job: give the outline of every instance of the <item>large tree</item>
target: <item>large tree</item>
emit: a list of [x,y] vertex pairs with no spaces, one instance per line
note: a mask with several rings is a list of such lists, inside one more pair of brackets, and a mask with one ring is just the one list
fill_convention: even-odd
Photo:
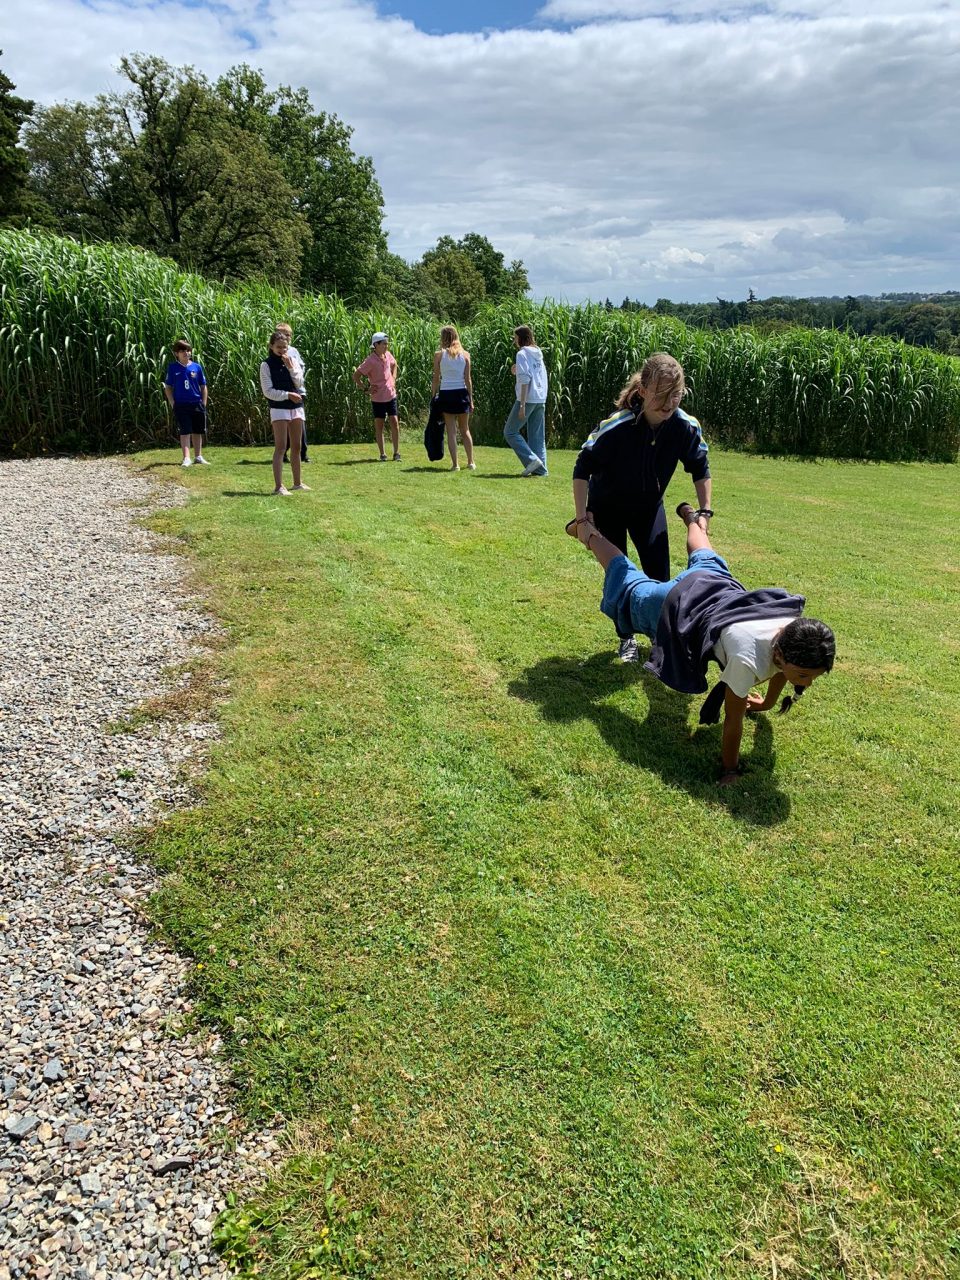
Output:
[[468,254],[448,236],[443,236],[433,249],[427,251],[413,269],[414,278],[432,313],[439,318],[452,320],[459,324],[469,322],[486,299],[486,288],[483,276]]
[[382,226],[383,198],[370,157],[356,155],[351,148],[352,129],[334,115],[314,110],[306,89],[283,86],[272,92],[260,71],[241,65],[233,68],[217,82],[216,92],[237,125],[261,138],[278,162],[294,194],[294,204],[311,229],[311,241],[303,260],[301,283],[314,291],[334,292],[351,301],[366,305],[374,299],[382,256],[387,252]]
[[0,223],[9,223],[22,220],[28,209],[27,184],[29,165],[27,155],[19,145],[19,137],[22,126],[33,110],[33,102],[14,96],[15,84],[0,70]]
[[99,96],[93,104],[58,105],[38,114],[25,133],[35,186],[64,231],[126,239],[171,257],[184,266],[217,276],[239,278],[263,275],[282,280],[297,281],[309,230],[278,163],[263,140],[238,125],[204,76],[189,68],[174,68],[158,57],[137,55],[121,60],[120,68],[132,87],[124,93]]
[[523,261],[515,260],[507,268],[503,254],[496,250],[490,241],[485,236],[470,231],[456,243],[455,247],[466,254],[483,277],[487,299],[497,302],[524,296],[530,287]]

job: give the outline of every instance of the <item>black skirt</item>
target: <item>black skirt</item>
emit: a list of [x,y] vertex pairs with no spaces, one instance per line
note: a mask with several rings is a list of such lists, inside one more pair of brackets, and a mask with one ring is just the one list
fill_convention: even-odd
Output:
[[469,392],[465,388],[440,390],[437,399],[441,412],[451,415],[461,415],[471,413],[471,406]]

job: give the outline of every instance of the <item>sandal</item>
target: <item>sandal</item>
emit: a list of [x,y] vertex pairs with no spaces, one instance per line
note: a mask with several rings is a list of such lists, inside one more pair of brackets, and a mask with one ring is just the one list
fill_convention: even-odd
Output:
[[575,518],[566,523],[565,528],[566,533],[571,537],[578,538],[578,528],[580,524],[595,524],[589,517]]

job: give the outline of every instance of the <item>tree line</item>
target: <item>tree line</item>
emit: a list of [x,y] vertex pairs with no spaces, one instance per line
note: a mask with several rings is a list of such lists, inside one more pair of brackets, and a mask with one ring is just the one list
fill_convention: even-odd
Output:
[[960,292],[952,291],[936,294],[907,293],[857,296],[796,298],[779,296],[761,299],[751,289],[746,300],[736,301],[719,298],[713,303],[677,303],[661,298],[652,306],[626,297],[617,309],[607,298],[605,308],[672,316],[698,328],[726,329],[749,325],[764,333],[773,333],[795,327],[814,329],[838,329],[860,336],[889,337],[945,354],[960,355]]
[[172,259],[179,267],[230,283],[263,278],[314,293],[335,294],[353,306],[380,305],[466,322],[486,303],[524,297],[530,287],[522,261],[508,263],[487,238],[473,231],[458,240],[445,235],[413,265],[389,251],[383,227],[384,199],[371,159],[352,151],[352,129],[333,114],[315,111],[306,88],[269,87],[261,71],[239,64],[214,82],[191,67],[175,67],[158,57],[136,53],[119,61],[127,88],[84,102],[61,103],[41,109],[14,94],[14,84],[0,71],[0,225],[41,227],[84,240],[128,242]]

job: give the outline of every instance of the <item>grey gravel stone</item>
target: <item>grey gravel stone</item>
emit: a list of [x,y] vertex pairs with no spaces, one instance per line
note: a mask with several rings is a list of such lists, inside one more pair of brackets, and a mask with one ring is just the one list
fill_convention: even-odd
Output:
[[10,1137],[17,1141],[24,1139],[40,1125],[40,1119],[34,1115],[19,1115],[14,1113],[5,1120],[5,1130]]
[[[216,729],[210,724],[162,720],[111,733],[145,701],[186,686],[185,664],[214,626],[184,591],[184,564],[135,523],[149,509],[186,500],[177,486],[155,487],[117,460],[0,462],[0,651],[17,658],[0,666],[0,1135],[0,1280],[96,1280],[225,1277],[225,1268],[211,1250],[210,1236],[228,1191],[261,1177],[277,1153],[273,1135],[239,1130],[216,1035],[170,1036],[166,1030],[188,1021],[187,961],[156,944],[140,905],[158,887],[155,876],[114,843],[118,836],[192,802],[191,784]],[[240,1141],[220,1147],[220,1132]]]

